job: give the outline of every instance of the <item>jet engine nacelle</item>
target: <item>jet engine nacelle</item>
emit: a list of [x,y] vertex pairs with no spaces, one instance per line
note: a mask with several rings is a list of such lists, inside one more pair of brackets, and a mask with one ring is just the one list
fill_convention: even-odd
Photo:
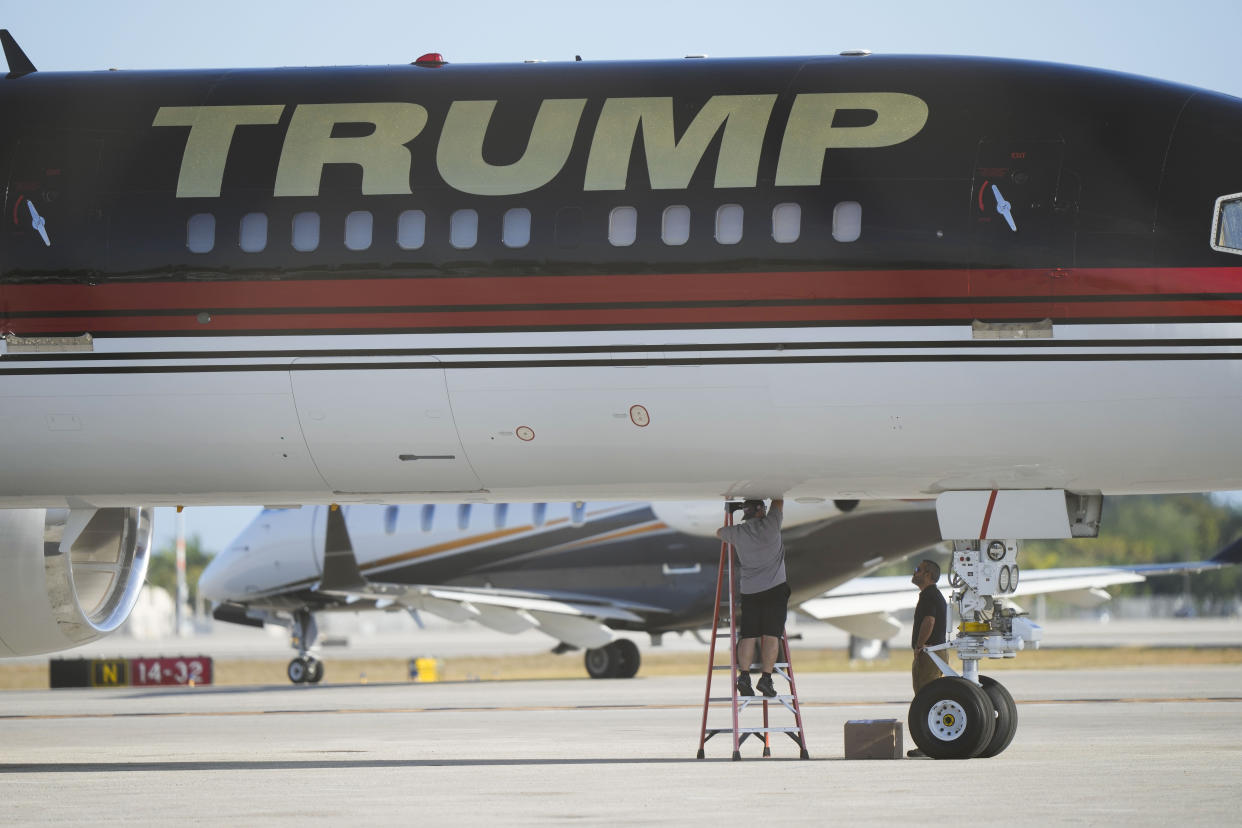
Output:
[[119,627],[127,619],[144,582],[150,557],[153,511],[149,508],[0,510],[0,656],[32,655],[71,648],[97,639]]

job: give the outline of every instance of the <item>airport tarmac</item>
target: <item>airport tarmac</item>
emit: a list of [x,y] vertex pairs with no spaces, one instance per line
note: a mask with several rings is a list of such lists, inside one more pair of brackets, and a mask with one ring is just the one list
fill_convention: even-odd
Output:
[[1005,673],[1004,680],[1018,702],[1020,726],[1011,748],[991,761],[844,761],[843,726],[850,719],[906,718],[909,673],[808,673],[799,677],[811,760],[801,761],[791,740],[773,741],[773,759],[758,759],[759,744],[743,744],[744,761],[732,762],[726,736],[707,742],[707,760],[697,760],[703,677],[294,687],[10,691],[0,694],[0,824],[77,823],[122,819],[128,824],[219,823],[311,825],[341,822],[451,824],[915,824],[993,820],[1006,825],[1091,824],[1235,824],[1242,800],[1237,772],[1242,756],[1242,666]]
[[[554,642],[549,637],[533,630],[514,635],[501,633],[473,624],[453,623],[425,615],[420,629],[406,613],[321,613],[318,654],[328,662],[339,659],[522,655],[549,652]],[[1051,620],[1043,622],[1043,647],[1242,647],[1242,618],[1155,618],[1115,620]],[[167,655],[210,655],[218,659],[251,659],[278,660],[292,658],[287,630],[274,626],[260,629],[215,622],[210,632],[149,640],[116,634],[60,654],[62,658],[104,658]],[[791,614],[788,631],[802,647],[843,650],[849,645],[849,635],[835,626]],[[667,651],[706,652],[706,641],[689,634],[667,633],[660,647],[653,647],[647,634],[627,633],[645,653]],[[898,651],[911,638],[908,619],[890,643]],[[32,656],[7,660],[13,662],[42,662],[48,656]]]

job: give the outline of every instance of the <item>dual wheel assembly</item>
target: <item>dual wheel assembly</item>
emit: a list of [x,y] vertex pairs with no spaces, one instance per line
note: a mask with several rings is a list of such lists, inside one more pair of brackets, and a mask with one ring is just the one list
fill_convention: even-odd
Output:
[[929,683],[917,693],[910,707],[908,724],[911,737],[919,748],[929,757],[939,759],[991,758],[1005,750],[1013,739],[1017,725],[1017,710],[1011,694],[998,682],[987,676],[979,676],[980,685],[959,677],[944,677]]
[[583,661],[590,678],[632,678],[636,673],[640,664],[640,654],[637,645],[631,640],[620,638],[602,647],[589,649],[585,653]]
[[287,668],[287,675],[291,682],[297,684],[304,683],[317,684],[323,679],[324,669],[323,663],[313,656],[306,655],[297,657],[291,660]]

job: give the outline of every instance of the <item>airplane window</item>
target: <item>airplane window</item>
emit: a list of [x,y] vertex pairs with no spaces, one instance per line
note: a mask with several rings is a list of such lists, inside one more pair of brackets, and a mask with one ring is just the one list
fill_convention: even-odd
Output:
[[611,210],[609,218],[609,242],[614,246],[631,246],[636,240],[636,209],[631,206],[621,206]]
[[833,238],[839,242],[854,242],[861,236],[861,206],[858,202],[848,201],[836,204],[833,211],[832,230]]
[[529,244],[531,231],[531,214],[528,208],[514,208],[504,212],[502,228],[502,242],[506,247],[515,248],[525,247]]
[[192,215],[187,222],[187,248],[194,253],[208,253],[214,248],[215,226],[215,220],[214,215],[206,213]]
[[782,203],[774,207],[772,217],[772,235],[774,240],[779,243],[792,243],[797,241],[800,235],[801,215],[800,205],[796,203]]
[[716,216],[715,239],[719,244],[735,244],[741,241],[743,230],[743,209],[741,205],[735,204],[726,204],[718,208]]
[[459,249],[468,249],[474,247],[477,242],[478,224],[478,216],[477,211],[470,209],[462,209],[452,213],[450,223],[450,241],[453,247]]
[[685,244],[689,240],[690,230],[690,212],[689,207],[682,205],[673,205],[665,208],[662,219],[662,239],[665,244],[672,246]]
[[1234,194],[1218,199],[1212,248],[1220,251],[1242,254],[1242,194]]
[[396,532],[398,516],[398,507],[391,505],[385,508],[384,523],[384,527],[386,534],[392,535]]
[[242,250],[246,252],[259,252],[265,249],[267,238],[267,216],[262,213],[248,213],[241,218],[239,243]]
[[398,244],[401,249],[408,250],[421,248],[425,242],[425,226],[426,220],[425,213],[421,210],[408,210],[401,213],[398,220]]
[[471,504],[459,504],[457,512],[457,526],[459,530],[464,531],[469,528],[471,509]]
[[432,532],[435,509],[434,504],[426,504],[421,508],[420,523],[421,531],[425,533]]
[[532,508],[532,522],[534,526],[539,527],[544,524],[546,517],[547,503],[535,503]]
[[494,511],[494,522],[496,529],[505,528],[507,524],[507,516],[509,505],[506,503],[496,504]]
[[317,249],[319,242],[320,221],[318,213],[313,212],[300,212],[293,215],[292,226],[292,247],[299,252],[309,252]]
[[347,214],[345,226],[345,246],[351,250],[366,250],[372,245],[372,228],[373,224],[371,212],[366,211],[355,211]]

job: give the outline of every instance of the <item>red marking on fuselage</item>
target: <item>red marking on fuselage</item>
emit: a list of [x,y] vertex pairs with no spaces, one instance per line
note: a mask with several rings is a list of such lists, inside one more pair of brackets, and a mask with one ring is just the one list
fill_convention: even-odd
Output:
[[998,491],[994,489],[990,494],[980,533],[979,540],[982,540],[986,538],[995,502],[997,497]]
[[[201,282],[109,282],[106,277],[97,284],[9,284],[2,287],[6,325],[21,333],[80,331],[178,332],[315,330],[367,330],[503,328],[689,326],[760,324],[954,323],[980,319],[995,321],[1052,318],[1055,322],[1082,319],[1119,320],[1242,319],[1242,268],[1122,268],[1040,269],[1014,270],[835,271],[555,276],[521,276]],[[209,324],[197,322],[203,310],[211,314]],[[755,297],[756,280],[764,284],[763,296]]]

